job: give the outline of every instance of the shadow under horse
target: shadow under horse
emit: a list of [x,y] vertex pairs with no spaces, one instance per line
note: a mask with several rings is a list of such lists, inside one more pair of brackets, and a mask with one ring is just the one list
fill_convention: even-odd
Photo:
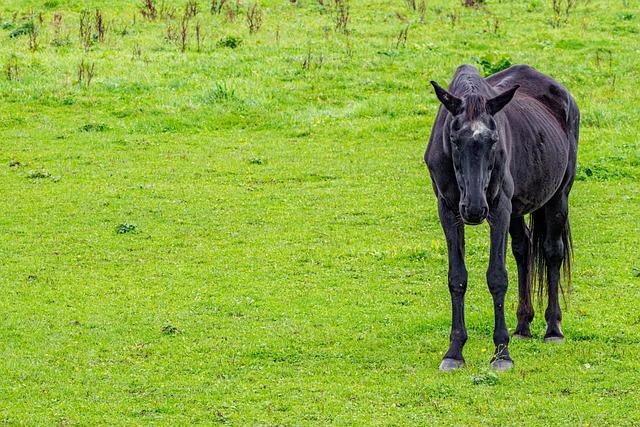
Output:
[[[534,315],[531,298],[533,283],[537,282],[540,296],[546,290],[548,301],[545,317],[547,324],[545,341],[561,342],[563,338],[559,300],[560,272],[570,277],[571,239],[568,217],[568,197],[575,177],[580,115],[575,101],[566,89],[553,79],[526,65],[516,65],[484,79],[474,66],[464,65],[457,69],[447,91],[432,81],[435,92],[441,104],[432,129],[425,157],[438,203],[439,218],[446,238],[448,253],[448,283],[452,304],[452,325],[449,348],[440,366],[440,370],[452,370],[464,366],[462,351],[467,338],[464,315],[464,301],[468,276],[465,264],[464,226],[481,224],[486,218],[490,226],[490,256],[486,278],[493,300],[495,319],[493,339],[496,348],[490,366],[498,370],[506,370],[514,366],[508,348],[509,337],[504,314],[504,302],[508,279],[505,263],[508,232],[512,239],[512,251],[517,263],[519,292],[515,337],[531,337],[530,324]],[[530,214],[530,227],[524,221],[525,214]]]

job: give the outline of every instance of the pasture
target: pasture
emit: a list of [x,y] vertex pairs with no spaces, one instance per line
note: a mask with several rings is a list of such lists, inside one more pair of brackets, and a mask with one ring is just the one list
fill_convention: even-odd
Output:
[[[0,422],[9,425],[202,425],[638,425],[640,374],[640,228],[639,55],[640,11],[637,2],[626,0],[576,0],[574,8],[554,10],[551,0],[488,0],[473,8],[456,1],[394,1],[273,0],[229,2],[211,13],[209,1],[155,2],[155,13],[141,1],[5,0],[0,4],[0,314]],[[582,111],[577,178],[569,201],[575,253],[572,289],[563,306],[564,345],[543,344],[544,310],[536,305],[532,340],[511,342],[514,370],[497,374],[487,369],[492,350],[493,307],[486,283],[488,226],[466,227],[468,268],[466,368],[446,375],[436,370],[449,341],[450,317],[446,248],[423,155],[438,104],[429,80],[445,84],[461,63],[475,64],[486,75],[512,64],[527,63],[557,79],[571,91]],[[517,297],[516,264],[508,251],[507,327],[515,328]]]

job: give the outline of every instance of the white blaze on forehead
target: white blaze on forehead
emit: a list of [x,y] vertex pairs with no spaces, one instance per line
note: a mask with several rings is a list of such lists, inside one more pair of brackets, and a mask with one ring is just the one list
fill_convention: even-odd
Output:
[[470,124],[470,128],[473,132],[474,137],[478,135],[482,134],[489,130],[485,124],[480,121],[474,121]]

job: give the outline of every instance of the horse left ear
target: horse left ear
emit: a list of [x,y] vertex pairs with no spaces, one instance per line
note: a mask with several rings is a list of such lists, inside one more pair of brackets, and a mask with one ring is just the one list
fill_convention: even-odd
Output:
[[516,84],[515,86],[491,99],[487,100],[486,104],[488,113],[491,115],[493,115],[497,113],[501,110],[511,101],[517,90],[520,86]]
[[461,109],[462,101],[438,85],[434,80],[429,83],[431,83],[439,100],[448,111],[455,116],[461,113]]

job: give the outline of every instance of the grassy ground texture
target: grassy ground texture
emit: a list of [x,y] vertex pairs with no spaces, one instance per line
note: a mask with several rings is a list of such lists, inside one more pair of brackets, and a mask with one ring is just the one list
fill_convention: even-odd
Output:
[[[640,383],[640,240],[639,48],[640,10],[636,1],[579,0],[572,10],[555,15],[550,1],[488,1],[482,7],[464,7],[457,1],[428,1],[423,10],[399,0],[336,2],[263,0],[254,13],[262,18],[260,29],[251,34],[246,20],[252,3],[229,1],[217,15],[201,0],[197,15],[185,21],[186,43],[181,42],[185,2],[169,2],[154,20],[142,18],[139,1],[5,0],[0,6],[0,314],[0,421],[10,425],[140,425],[145,424],[320,425],[639,425],[638,390]],[[484,278],[488,255],[488,227],[467,228],[467,263],[470,275],[466,307],[469,332],[465,369],[445,375],[436,370],[449,341],[450,315],[445,244],[422,155],[438,104],[427,81],[434,79],[445,85],[460,63],[472,63],[488,74],[510,63],[527,63],[559,80],[572,92],[582,111],[578,177],[570,200],[575,249],[573,289],[564,312],[565,345],[543,345],[543,309],[537,308],[532,340],[511,342],[514,371],[498,375],[488,371],[493,325],[492,303]],[[508,327],[515,328],[515,265],[509,256]],[[96,7],[102,12],[104,33],[96,23]],[[346,31],[335,24],[347,14]],[[80,35],[80,18],[89,28]]]

